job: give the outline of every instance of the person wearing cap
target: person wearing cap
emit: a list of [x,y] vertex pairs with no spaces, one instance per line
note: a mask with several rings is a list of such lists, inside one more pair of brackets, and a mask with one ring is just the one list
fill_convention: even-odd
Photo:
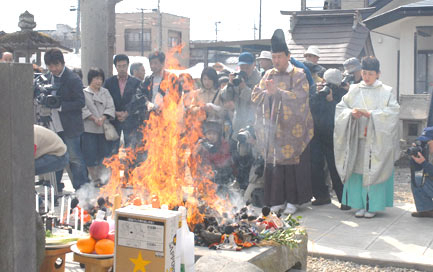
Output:
[[304,70],[295,67],[290,61],[290,52],[285,41],[284,32],[278,28],[274,33],[271,40],[272,57],[274,68],[267,71],[261,81],[255,88],[252,94],[252,100],[256,106],[256,120],[255,125],[258,149],[262,154],[265,162],[264,173],[264,204],[271,207],[272,211],[277,212],[283,211],[284,214],[294,214],[297,209],[296,205],[310,202],[312,197],[311,181],[310,154],[309,144],[314,134],[312,118],[309,105],[309,85]]
[[[315,200],[312,201],[312,205],[322,205],[331,203],[331,199],[326,181],[325,168],[325,160],[332,182],[332,187],[335,192],[339,202],[341,203],[342,197],[343,185],[337,171],[335,164],[333,139],[335,108],[347,91],[340,86],[343,76],[340,70],[336,69],[328,69],[324,74],[323,81],[317,85],[317,92],[310,98],[310,107],[314,122],[314,136],[311,142],[311,158],[312,180],[312,189]],[[343,211],[351,208],[347,206],[341,205]]]
[[318,47],[313,45],[310,45],[307,50],[304,54],[305,60],[311,62],[315,64],[318,64],[318,60],[320,59],[320,51]]
[[273,68],[272,60],[272,56],[270,51],[261,51],[260,55],[257,59],[259,62],[261,70],[262,68],[261,76],[264,76],[265,72],[270,69]]
[[343,62],[344,71],[344,75],[345,77],[349,76],[350,80],[347,83],[345,88],[348,90],[350,84],[356,84],[360,82],[361,82],[362,78],[361,71],[361,65],[360,61],[357,58],[353,57],[348,59]]
[[357,84],[351,84],[348,92],[337,106],[335,116],[334,141],[335,163],[341,179],[344,185],[342,203],[358,210],[355,214],[356,217],[373,218],[377,212],[393,206],[394,163],[399,156],[399,141],[398,137],[399,117],[399,111],[400,107],[392,91],[392,87],[386,85],[378,80],[380,72],[380,63],[374,56],[363,57],[361,64],[362,68],[362,81]]
[[411,155],[411,170],[412,172],[423,170],[422,176],[413,174],[411,177],[411,188],[416,208],[416,212],[412,212],[412,217],[428,217],[433,218],[433,165],[429,161],[429,155],[433,154],[433,127],[426,127],[421,136],[416,139],[421,142],[424,147],[422,152],[418,152],[417,156]]
[[236,136],[240,129],[253,124],[255,119],[251,97],[252,88],[257,84],[258,84],[261,78],[260,74],[256,68],[255,63],[255,58],[250,52],[244,52],[239,55],[238,64],[240,71],[238,75],[240,79],[240,83],[237,87],[233,84],[234,74],[229,74],[229,82],[225,88],[221,92],[221,96],[227,100],[229,97],[234,103],[234,111],[232,123],[233,123],[233,140],[236,140]]

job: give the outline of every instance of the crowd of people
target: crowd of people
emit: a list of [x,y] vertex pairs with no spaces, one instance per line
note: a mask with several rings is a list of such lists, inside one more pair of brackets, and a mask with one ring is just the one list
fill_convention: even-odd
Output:
[[[366,56],[361,61],[352,57],[343,63],[344,71],[337,69],[327,69],[320,65],[320,49],[312,45],[305,51],[305,62],[293,59],[285,41],[284,32],[278,28],[271,39],[271,51],[262,51],[258,58],[248,52],[241,53],[238,60],[238,72],[232,73],[218,66],[205,68],[197,82],[188,74],[174,75],[165,69],[165,53],[156,51],[149,56],[151,74],[147,75],[142,63],[130,64],[128,56],[120,54],[113,57],[117,75],[106,79],[102,68],[91,68],[87,75],[88,86],[84,88],[80,76],[66,67],[61,51],[54,49],[47,51],[44,58],[48,71],[47,80],[54,85],[61,102],[59,107],[51,109],[51,129],[62,139],[64,146],[57,141],[55,155],[63,160],[68,159],[72,183],[76,190],[88,182],[103,185],[103,159],[119,152],[121,138],[107,140],[106,134],[111,124],[119,136],[123,134],[123,146],[134,149],[142,139],[142,129],[152,112],[161,110],[166,95],[176,86],[185,108],[185,113],[196,117],[201,123],[203,134],[193,150],[190,160],[199,155],[202,166],[212,169],[211,179],[222,193],[233,187],[245,193],[245,199],[261,206],[266,204],[275,213],[294,214],[302,204],[311,202],[314,206],[331,204],[329,177],[342,211],[354,209],[356,217],[372,218],[380,211],[393,206],[394,164],[399,154],[398,136],[399,106],[391,88],[380,81],[380,63],[374,56]],[[424,169],[424,178],[415,180],[412,185],[417,211],[412,216],[433,217],[432,184],[428,174],[433,168],[425,158],[428,153],[411,156],[415,170]],[[420,137],[433,150],[433,128]],[[58,189],[62,189],[61,178],[63,170],[57,172]],[[37,145],[35,153],[41,156]]]

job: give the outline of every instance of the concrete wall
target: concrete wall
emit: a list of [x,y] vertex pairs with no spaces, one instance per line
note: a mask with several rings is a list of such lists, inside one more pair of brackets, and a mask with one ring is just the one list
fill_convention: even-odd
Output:
[[[372,38],[373,47],[376,55],[381,62],[381,69],[382,73],[381,78],[384,82],[396,88],[397,86],[397,53],[400,49],[400,94],[414,94],[414,35],[417,26],[429,26],[433,25],[433,16],[426,17],[410,17],[373,30],[371,34]],[[433,37],[424,37],[418,36],[418,50],[433,50]]]
[[86,85],[87,81],[87,73],[90,67],[98,67],[103,69],[107,79],[112,73],[112,62],[114,51],[114,16],[115,4],[120,0],[81,0],[81,61],[83,73],[83,80]]
[[[189,49],[190,35],[190,18],[182,17],[170,14],[162,13],[162,23],[163,27],[162,32],[162,52],[166,53],[169,51],[168,42],[168,31],[176,31],[181,32],[182,43],[184,46],[180,56],[176,56],[181,66],[189,67],[189,57],[190,53]],[[141,56],[141,51],[125,51],[125,29],[141,29],[141,13],[116,13],[116,33],[115,54],[123,53],[132,56]],[[151,50],[144,51],[144,56],[148,56],[152,52],[159,50],[159,40],[160,34],[158,13],[154,12],[149,13],[144,13],[144,29],[151,29]]]
[[353,9],[364,8],[365,0],[341,0],[341,9]]

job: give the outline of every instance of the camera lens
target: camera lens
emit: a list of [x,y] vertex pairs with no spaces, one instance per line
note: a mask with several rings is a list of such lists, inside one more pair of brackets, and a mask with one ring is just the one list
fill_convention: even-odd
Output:
[[240,80],[239,76],[236,76],[233,80],[233,85],[235,86],[239,86],[241,82],[241,78]]
[[320,90],[319,90],[318,94],[321,95],[326,96],[330,94],[330,88],[329,86],[325,86],[325,87]]

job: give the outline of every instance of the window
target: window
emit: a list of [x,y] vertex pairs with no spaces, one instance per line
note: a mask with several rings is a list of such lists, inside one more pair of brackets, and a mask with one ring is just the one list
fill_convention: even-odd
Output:
[[418,51],[417,57],[416,68],[417,69],[416,74],[416,85],[415,94],[432,93],[433,89],[433,51]]
[[151,30],[149,29],[144,29],[143,32],[143,45],[141,45],[141,36],[142,30],[140,29],[125,29],[125,51],[151,51]]
[[408,136],[419,136],[418,128],[418,124],[416,123],[409,123],[408,126]]
[[182,41],[182,37],[181,32],[177,31],[173,31],[169,30],[168,33],[168,46],[169,48],[174,47],[180,45]]

